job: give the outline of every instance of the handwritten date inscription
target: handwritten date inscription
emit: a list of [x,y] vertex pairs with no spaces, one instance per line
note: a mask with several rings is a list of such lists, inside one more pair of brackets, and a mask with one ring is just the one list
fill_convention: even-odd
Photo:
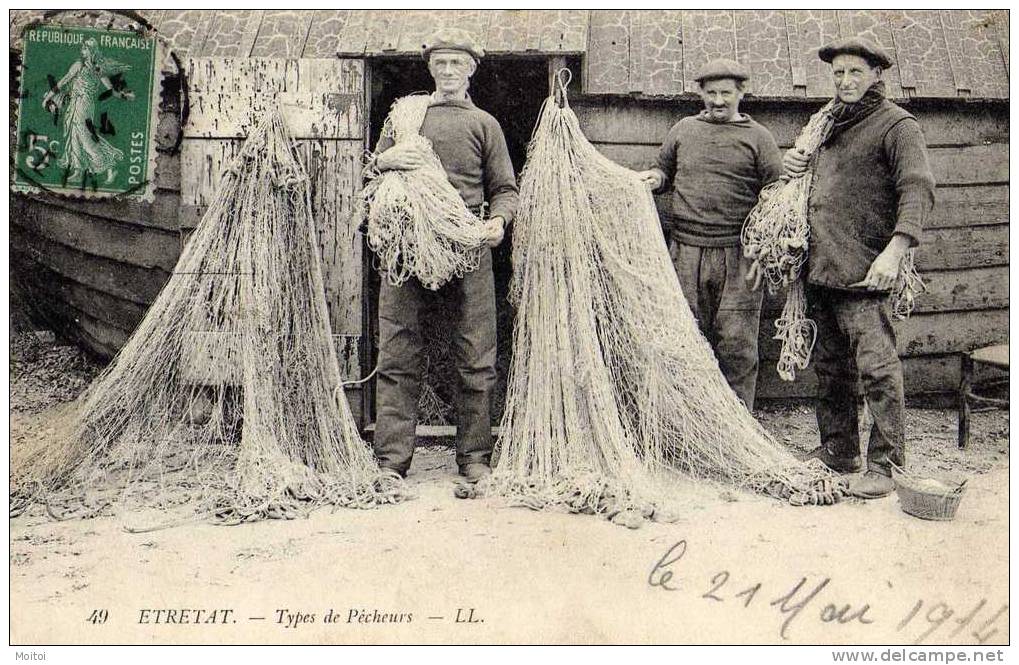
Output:
[[918,645],[933,637],[939,641],[958,639],[984,644],[999,632],[998,626],[1007,620],[1008,607],[1005,603],[992,612],[986,597],[964,612],[958,612],[946,602],[932,603],[925,599],[917,599],[911,607],[902,611],[885,608],[879,615],[870,603],[850,603],[834,596],[831,577],[811,578],[805,575],[787,585],[768,588],[763,581],[737,580],[730,570],[720,570],[705,580],[695,581],[681,577],[682,560],[688,552],[687,540],[680,540],[667,549],[656,561],[647,577],[647,585],[665,592],[693,592],[701,602],[735,605],[744,609],[759,605],[772,609],[777,615],[779,636],[788,640],[796,621],[813,621],[818,624],[841,625],[853,624],[867,626],[895,616],[894,630]]

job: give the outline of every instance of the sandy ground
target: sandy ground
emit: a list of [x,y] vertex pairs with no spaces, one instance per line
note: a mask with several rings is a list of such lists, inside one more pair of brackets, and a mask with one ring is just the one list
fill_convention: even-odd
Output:
[[[909,410],[910,454],[929,468],[959,471],[971,479],[955,522],[926,522],[903,514],[895,498],[818,508],[795,508],[764,498],[691,482],[675,488],[681,521],[629,530],[595,517],[543,513],[453,498],[454,463],[448,448],[420,448],[409,479],[419,497],[404,504],[370,511],[318,510],[308,518],[228,527],[199,523],[143,534],[129,534],[115,518],[56,522],[35,511],[10,521],[11,642],[15,644],[168,643],[673,643],[1006,644],[1008,640],[1008,419],[1003,411],[976,413],[972,446],[964,452],[955,447],[955,415],[944,410]],[[49,378],[27,387],[25,367],[12,374],[12,445],[45,428],[50,408],[74,393],[73,387],[55,391]],[[797,450],[813,447],[817,432],[810,410],[798,406],[761,413],[764,423]]]

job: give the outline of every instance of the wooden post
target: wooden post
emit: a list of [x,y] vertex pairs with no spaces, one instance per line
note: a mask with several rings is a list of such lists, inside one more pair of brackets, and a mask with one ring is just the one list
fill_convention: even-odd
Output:
[[969,397],[972,390],[973,360],[969,353],[964,352],[961,357],[961,380],[958,397],[959,414],[958,419],[958,445],[960,449],[964,449],[968,446],[970,434],[970,410]]
[[562,69],[567,67],[566,56],[551,56],[548,62],[548,76],[549,94],[554,94],[556,102],[562,107],[563,101],[557,78],[557,72]]

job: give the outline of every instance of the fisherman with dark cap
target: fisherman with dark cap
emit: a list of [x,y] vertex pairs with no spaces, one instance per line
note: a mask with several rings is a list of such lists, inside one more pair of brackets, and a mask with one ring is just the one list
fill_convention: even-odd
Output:
[[740,233],[744,219],[757,202],[761,188],[782,176],[781,154],[772,133],[739,110],[749,76],[742,66],[731,60],[721,59],[708,62],[696,78],[704,108],[699,114],[683,118],[671,128],[660,150],[656,167],[640,174],[654,190],[672,189],[672,210],[662,215],[669,238],[669,249],[683,292],[700,327],[712,347],[728,383],[748,408],[753,409],[758,369],[758,335],[763,294],[750,288],[745,278],[750,265],[740,246]]
[[898,278],[902,260],[908,249],[917,246],[934,201],[934,181],[918,120],[888,99],[881,73],[893,64],[887,52],[863,37],[835,41],[819,50],[820,59],[831,64],[837,99],[832,110],[834,125],[827,139],[812,157],[792,148],[782,158],[787,176],[798,177],[813,169],[808,209],[810,240],[807,274],[808,314],[818,326],[813,358],[818,381],[816,410],[821,446],[812,454],[834,470],[848,474],[862,469],[858,431],[857,384],[859,380],[873,421],[868,444],[866,473],[850,482],[851,493],[863,498],[877,498],[893,492],[892,466],[905,464],[905,434],[903,374],[890,317],[890,292]]
[[[373,449],[381,467],[404,477],[412,461],[421,384],[423,349],[420,319],[434,302],[451,303],[456,318],[448,322],[457,368],[458,385],[453,388],[457,414],[456,461],[461,475],[473,483],[489,474],[493,443],[491,433],[491,398],[496,379],[496,309],[491,249],[484,252],[479,268],[431,293],[414,278],[397,287],[382,279],[379,301],[379,349],[377,391],[377,421]],[[419,133],[429,139],[449,179],[469,208],[482,219],[490,249],[503,241],[505,226],[511,222],[517,209],[518,190],[503,131],[495,117],[476,107],[468,94],[469,81],[485,52],[470,34],[460,29],[441,29],[422,51],[436,87]],[[375,152],[374,165],[379,171],[416,169],[424,165],[426,156],[419,147],[395,144],[390,131],[384,130]]]

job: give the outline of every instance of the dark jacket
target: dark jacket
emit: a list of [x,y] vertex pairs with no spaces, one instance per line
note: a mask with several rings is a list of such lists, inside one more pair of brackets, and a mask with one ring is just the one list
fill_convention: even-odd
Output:
[[920,242],[924,225],[933,206],[935,184],[919,124],[913,116],[890,101],[884,99],[876,110],[857,123],[833,135],[818,151],[809,200],[810,243],[807,279],[809,283],[838,288],[845,288],[864,279],[873,261],[896,233],[907,235],[914,246]]

